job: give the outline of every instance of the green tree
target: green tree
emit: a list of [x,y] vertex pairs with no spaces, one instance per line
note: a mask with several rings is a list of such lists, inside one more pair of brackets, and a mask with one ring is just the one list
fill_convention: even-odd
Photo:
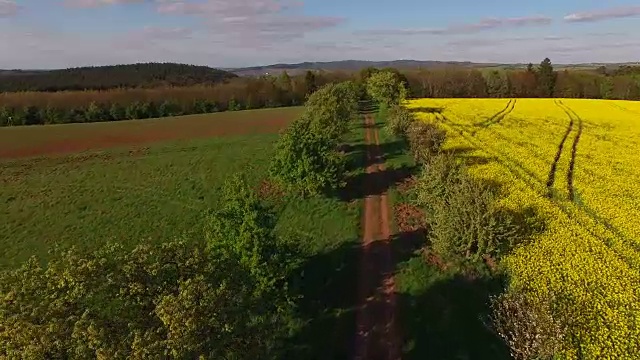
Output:
[[323,132],[318,128],[314,128],[312,121],[303,116],[289,125],[277,142],[275,154],[270,167],[270,175],[285,188],[305,196],[317,195],[335,190],[344,185],[344,180],[346,165],[345,159],[337,150],[338,140],[328,132]]
[[550,58],[545,58],[540,65],[537,73],[537,77],[539,89],[541,96],[549,98],[553,97],[554,95],[557,78],[557,74],[554,70]]
[[308,100],[305,104],[304,119],[311,122],[315,131],[326,133],[332,138],[338,139],[347,132],[350,121],[357,116],[359,96],[356,83],[351,82],[344,82],[337,84],[329,84],[324,86],[309,96]]
[[306,95],[310,95],[311,94],[317,90],[316,76],[314,72],[308,70],[305,74],[305,79]]
[[276,104],[283,106],[289,106],[293,104],[293,90],[292,79],[286,71],[283,71],[276,81],[277,94]]
[[382,71],[371,75],[367,82],[367,92],[372,99],[377,102],[384,105],[389,106],[400,104],[406,95],[406,91],[405,84],[401,82],[393,72],[386,71]]
[[527,66],[526,71],[529,73],[534,73],[535,71],[532,63],[529,63]]

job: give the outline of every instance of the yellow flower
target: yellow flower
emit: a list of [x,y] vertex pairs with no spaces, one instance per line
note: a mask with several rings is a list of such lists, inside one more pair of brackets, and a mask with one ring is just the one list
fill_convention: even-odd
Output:
[[[476,177],[500,184],[504,194],[499,205],[517,212],[532,209],[545,223],[545,232],[532,235],[532,241],[518,248],[503,260],[511,276],[510,288],[523,291],[535,299],[553,299],[554,317],[566,320],[570,333],[579,339],[584,359],[630,359],[640,354],[640,225],[640,127],[640,103],[624,101],[557,99],[420,99],[407,102],[406,107],[415,110],[419,120],[439,122],[449,132],[445,149],[453,150],[470,160],[470,171]],[[569,343],[559,356],[566,359],[576,358],[575,349]]]

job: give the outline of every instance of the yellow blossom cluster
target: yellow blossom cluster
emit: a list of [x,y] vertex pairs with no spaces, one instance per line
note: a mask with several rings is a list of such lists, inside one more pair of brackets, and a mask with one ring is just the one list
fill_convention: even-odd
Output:
[[640,165],[640,102],[570,99],[420,99],[408,101],[406,105],[422,120],[437,122],[449,132],[445,147],[468,160],[470,172],[477,178],[499,184],[503,194],[500,205],[519,213],[535,214],[544,225],[544,230],[533,234],[529,242],[516,248],[503,262],[511,276],[510,291],[524,292],[532,300],[550,303],[554,318],[566,326],[567,336],[558,357],[568,359],[636,359],[640,357]]

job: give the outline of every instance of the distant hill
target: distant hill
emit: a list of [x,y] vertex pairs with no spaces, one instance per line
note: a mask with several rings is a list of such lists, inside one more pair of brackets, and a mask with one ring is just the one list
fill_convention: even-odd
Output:
[[391,67],[399,69],[426,68],[459,67],[485,67],[500,66],[500,64],[447,61],[430,61],[408,60],[378,61],[348,60],[324,62],[307,62],[292,64],[277,64],[262,66],[239,68],[229,68],[224,70],[229,71],[241,76],[249,76],[262,75],[266,73],[279,73],[286,71],[292,75],[311,70],[344,71],[357,71],[369,67],[382,68]]
[[[477,63],[465,61],[431,61],[409,60],[377,61],[347,60],[342,61],[324,62],[308,62],[289,64],[278,64],[240,68],[227,68],[226,70],[240,76],[254,76],[268,74],[278,74],[286,70],[291,75],[299,74],[311,70],[342,71],[358,71],[364,68],[370,67],[381,68],[391,67],[399,69],[408,69],[427,68],[431,69],[448,67],[471,68],[488,69],[486,68],[507,69],[519,69],[526,68],[527,64],[489,63]],[[582,64],[553,64],[558,69],[594,69],[601,66],[604,66],[609,69],[614,69],[626,65],[640,65],[637,63],[584,63]]]
[[73,68],[57,70],[0,70],[0,92],[21,91],[51,91],[92,89],[97,90],[102,90],[120,87],[133,88],[146,88],[166,85],[179,86],[185,86],[197,84],[206,84],[222,82],[238,76],[229,72],[204,66],[200,66],[170,63],[139,63],[137,64]]

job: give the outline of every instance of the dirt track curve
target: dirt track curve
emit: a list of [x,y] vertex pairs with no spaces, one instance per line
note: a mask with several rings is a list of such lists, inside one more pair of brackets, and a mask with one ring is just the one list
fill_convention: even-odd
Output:
[[391,247],[390,209],[388,197],[386,190],[376,193],[375,189],[379,189],[375,181],[382,181],[386,170],[384,164],[383,155],[380,148],[378,130],[372,115],[368,114],[365,118],[365,138],[367,146],[367,174],[364,184],[367,195],[364,200],[364,212],[362,220],[363,235],[359,268],[359,287],[358,291],[359,303],[356,320],[357,324],[355,359],[360,360],[395,360],[400,359],[400,342],[396,326],[396,311],[395,286],[393,276],[393,263]]

